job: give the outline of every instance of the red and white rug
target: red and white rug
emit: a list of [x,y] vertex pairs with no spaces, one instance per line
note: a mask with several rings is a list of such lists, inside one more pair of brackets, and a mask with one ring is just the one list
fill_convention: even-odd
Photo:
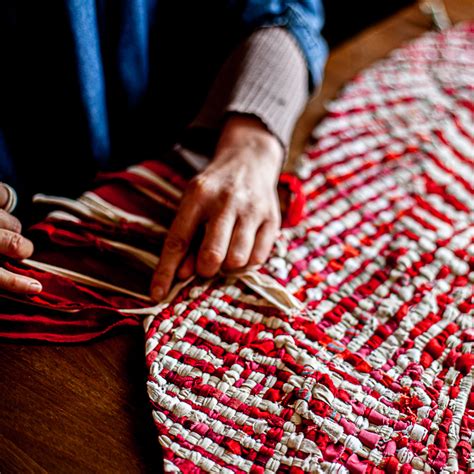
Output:
[[394,53],[354,79],[329,107],[329,115],[314,131],[315,143],[304,154],[298,172],[307,199],[305,220],[295,227],[284,229],[264,272],[272,276],[302,303],[302,307],[278,311],[241,283],[220,282],[187,288],[162,313],[147,322],[148,389],[168,471],[236,473],[311,472],[346,473],[470,472],[474,423],[473,367],[474,331],[474,123],[474,25],[466,24],[440,34],[430,33]]

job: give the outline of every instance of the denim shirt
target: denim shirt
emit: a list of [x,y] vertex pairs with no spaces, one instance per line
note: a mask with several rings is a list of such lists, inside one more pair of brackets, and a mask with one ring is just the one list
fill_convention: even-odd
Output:
[[[187,124],[197,112],[219,66],[241,39],[258,27],[279,26],[287,28],[296,39],[307,61],[312,88],[320,82],[327,53],[326,45],[320,34],[323,22],[323,13],[320,0],[261,1],[257,0],[208,0],[204,2],[144,0],[64,0],[60,2],[35,2],[22,10],[14,0],[6,0],[1,9],[5,9],[7,43],[14,45],[7,71],[12,70],[1,98],[6,104],[0,121],[0,180],[16,185],[16,177],[33,191],[42,191],[40,184],[50,181],[60,184],[51,174],[72,174],[84,185],[85,169],[106,169],[117,155],[116,166],[158,155],[153,145],[175,139],[173,133]],[[180,108],[189,109],[188,115],[179,116]],[[166,66],[159,65],[163,57],[167,57]],[[63,192],[69,188],[65,185],[58,192]]]

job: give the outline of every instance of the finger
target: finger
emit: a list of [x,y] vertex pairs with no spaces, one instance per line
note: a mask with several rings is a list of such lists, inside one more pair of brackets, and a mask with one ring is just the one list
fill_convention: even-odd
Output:
[[9,257],[17,259],[23,259],[29,257],[33,252],[33,246],[32,242],[22,236],[21,234],[7,230],[0,229],[0,254]]
[[0,289],[9,291],[10,292],[31,294],[38,293],[42,291],[42,286],[40,282],[31,278],[16,274],[10,272],[3,268],[0,268]]
[[181,265],[178,271],[177,275],[179,279],[184,280],[185,280],[191,277],[195,271],[195,258],[194,256],[191,252],[185,259],[183,263]]
[[7,204],[9,197],[9,192],[6,187],[2,184],[0,182],[0,207],[3,208]]
[[151,293],[152,297],[155,301],[159,301],[163,299],[169,291],[177,269],[187,252],[192,239],[198,225],[200,216],[199,209],[194,203],[187,204],[184,201],[170,229],[166,238],[159,263],[154,275],[151,286]]
[[21,224],[19,220],[5,211],[4,210],[0,210],[0,229],[4,229],[12,231],[12,232],[21,233]]
[[199,250],[196,268],[197,272],[202,276],[208,278],[214,276],[219,270],[226,256],[235,223],[235,213],[228,211],[208,222],[204,238]]
[[248,262],[249,265],[260,265],[264,263],[268,257],[278,234],[279,227],[279,223],[275,221],[266,221],[259,228],[255,238],[255,243]]
[[225,268],[231,270],[241,268],[247,265],[253,248],[257,232],[259,228],[259,222],[254,219],[246,218],[248,219],[239,219],[234,229],[231,241],[224,265]]

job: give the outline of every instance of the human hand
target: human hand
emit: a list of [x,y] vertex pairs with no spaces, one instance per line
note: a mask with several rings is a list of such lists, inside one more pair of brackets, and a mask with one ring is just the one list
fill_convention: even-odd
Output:
[[[175,276],[185,280],[196,271],[202,277],[212,277],[222,269],[228,271],[263,263],[269,254],[280,226],[280,213],[277,189],[277,184],[283,158],[283,149],[279,142],[258,119],[247,116],[236,115],[229,118],[222,131],[214,158],[207,168],[190,182],[185,192],[176,217],[166,238],[159,264],[155,272],[151,288],[153,299],[158,301],[167,295]],[[206,228],[196,258],[190,250],[190,246],[201,224]]]
[[[33,252],[33,243],[21,235],[21,224],[16,218],[2,209],[8,201],[9,193],[4,185],[0,182],[0,257],[7,257],[15,259],[21,259],[28,258]],[[20,275],[15,274],[0,266],[0,290],[5,290],[18,293],[37,293],[41,292],[42,288],[41,284],[36,280]]]

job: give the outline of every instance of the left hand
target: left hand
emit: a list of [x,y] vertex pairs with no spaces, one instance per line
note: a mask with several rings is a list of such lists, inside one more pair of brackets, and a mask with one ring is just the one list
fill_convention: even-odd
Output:
[[[27,258],[33,253],[33,246],[32,242],[21,235],[21,225],[18,219],[1,209],[7,205],[10,195],[7,187],[2,183],[0,183],[0,257],[6,257],[11,259],[20,260]],[[41,283],[34,279],[21,275],[10,272],[0,265],[0,289],[9,292],[32,294],[41,292],[42,288]]]
[[[213,160],[207,168],[190,182],[185,192],[176,217],[167,235],[161,257],[152,282],[152,298],[158,301],[167,295],[176,274],[183,280],[196,272],[203,277],[212,277],[222,269],[228,271],[263,263],[269,254],[280,227],[280,214],[277,185],[284,153],[281,144],[258,119],[248,116],[236,115],[230,117],[224,126]],[[206,229],[196,257],[189,250],[198,228],[203,224]]]

